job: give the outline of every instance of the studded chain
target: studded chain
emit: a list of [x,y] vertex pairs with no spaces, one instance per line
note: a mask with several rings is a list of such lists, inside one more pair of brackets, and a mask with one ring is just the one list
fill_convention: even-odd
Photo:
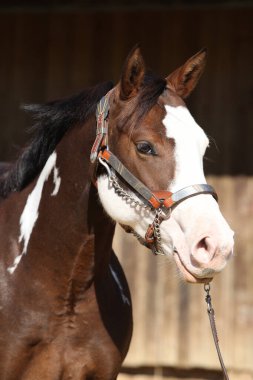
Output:
[[[131,195],[121,187],[115,174],[110,170],[109,177],[109,181],[114,190],[117,195],[123,198],[129,205],[134,206],[141,207],[147,210],[148,209],[152,211],[155,210],[148,205],[145,205],[144,203],[137,200]],[[162,242],[160,228],[160,224],[163,218],[162,217],[163,212],[161,208],[155,211],[155,216],[153,224],[154,230],[154,243],[151,248],[153,253],[156,255],[165,255],[162,248]],[[149,248],[150,246],[139,234],[132,229],[130,229],[129,232],[134,235],[141,244]]]
[[110,176],[109,177],[109,181],[112,186],[114,189],[116,194],[123,198],[123,200],[127,201],[131,206],[143,207],[145,209],[151,209],[152,211],[152,208],[137,200],[135,198],[122,188],[118,182],[116,175],[111,172]]
[[162,242],[160,228],[161,221],[163,220],[162,215],[163,211],[159,208],[156,212],[155,218],[153,223],[155,240],[154,248],[155,252],[153,252],[157,255],[164,255],[164,253],[162,247]]

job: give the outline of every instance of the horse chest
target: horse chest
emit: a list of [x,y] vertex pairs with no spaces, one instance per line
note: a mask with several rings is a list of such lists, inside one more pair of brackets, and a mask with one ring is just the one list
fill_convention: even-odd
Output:
[[59,329],[57,336],[52,342],[40,344],[34,351],[32,359],[28,363],[27,368],[21,379],[24,380],[40,380],[43,373],[43,379],[48,380],[54,380],[71,379],[75,380],[96,379],[113,379],[119,370],[122,360],[121,355],[114,343],[111,341],[110,337],[101,324],[92,323],[86,324],[86,327],[79,327],[87,322],[79,322],[73,320],[68,323],[68,327],[63,327]]
[[[15,342],[5,342],[8,346],[9,351],[2,355],[3,361],[0,365],[1,380],[40,380],[43,373],[43,380],[73,379],[74,380],[95,379],[107,380],[115,378],[118,372],[129,345],[132,327],[131,316],[131,307],[122,301],[122,296],[112,281],[107,286],[100,284],[92,286],[87,295],[70,312],[68,308],[62,311],[56,310],[50,314],[40,315],[40,326],[31,319],[27,320],[28,329],[23,325],[24,314],[20,315],[18,325],[24,327],[16,331],[16,337]],[[10,356],[16,357],[11,363]],[[32,315],[31,310],[28,315]]]

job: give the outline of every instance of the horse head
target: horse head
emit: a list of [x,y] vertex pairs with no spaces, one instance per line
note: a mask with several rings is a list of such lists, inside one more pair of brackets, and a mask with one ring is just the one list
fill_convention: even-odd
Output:
[[[203,168],[203,159],[209,140],[201,127],[197,124],[187,108],[184,100],[194,89],[204,69],[206,58],[206,51],[202,50],[191,58],[182,66],[176,70],[165,79],[158,78],[146,70],[144,61],[139,48],[135,47],[127,58],[120,81],[110,93],[108,102],[110,108],[108,120],[108,146],[124,167],[154,194],[162,190],[169,194],[174,194],[197,184],[206,184]],[[204,192],[200,191],[195,194],[188,194],[170,207],[169,212],[159,221],[161,250],[166,256],[174,258],[180,273],[187,282],[208,282],[224,268],[232,253],[233,245],[233,233],[220,211],[218,204],[211,191]],[[117,222],[128,227],[144,242],[147,237],[147,230],[154,225],[155,210],[141,201],[137,190],[125,182],[118,171],[117,178],[120,184],[121,192],[116,190],[112,182],[108,180],[108,174],[100,170],[97,183],[100,199],[109,216]]]

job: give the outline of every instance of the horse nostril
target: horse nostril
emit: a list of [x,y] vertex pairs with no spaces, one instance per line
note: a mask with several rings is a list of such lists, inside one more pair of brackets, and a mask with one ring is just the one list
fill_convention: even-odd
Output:
[[197,249],[200,249],[198,248],[208,250],[207,241],[206,243],[206,238],[204,238],[200,240],[197,244]]
[[215,254],[217,247],[217,246],[214,240],[208,236],[207,236],[198,241],[195,245],[192,250],[191,257],[192,263],[196,266],[201,266],[206,264],[210,262],[213,258]]

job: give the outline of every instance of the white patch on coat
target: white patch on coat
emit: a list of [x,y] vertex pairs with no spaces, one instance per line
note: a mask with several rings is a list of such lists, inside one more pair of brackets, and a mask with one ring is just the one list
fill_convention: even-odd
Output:
[[112,275],[120,291],[123,302],[128,304],[130,306],[131,304],[129,299],[124,293],[124,291],[119,278],[117,275],[117,273],[112,269],[111,264],[109,267]]
[[21,260],[23,256],[27,253],[28,245],[31,235],[39,215],[38,211],[41,199],[43,188],[45,183],[48,179],[53,169],[54,169],[54,189],[51,196],[56,196],[59,190],[61,179],[59,176],[59,172],[56,166],[56,162],[57,156],[56,152],[53,152],[48,159],[41,173],[33,190],[29,195],[25,206],[20,218],[20,230],[19,243],[23,242],[23,248],[22,253],[17,256],[14,261],[12,266],[8,267],[7,269],[9,273],[13,274]]
[[186,107],[182,106],[174,107],[167,105],[165,107],[167,113],[163,121],[166,128],[166,136],[175,140],[175,162],[176,166],[175,177],[170,187],[170,191],[175,192],[185,187],[195,184],[205,184],[206,181],[203,170],[203,157],[209,141],[203,130],[198,125],[195,121]]
[[61,178],[59,176],[59,170],[55,165],[54,170],[54,175],[53,179],[55,187],[54,188],[53,193],[52,191],[51,196],[56,196],[58,193],[60,186],[61,182]]

